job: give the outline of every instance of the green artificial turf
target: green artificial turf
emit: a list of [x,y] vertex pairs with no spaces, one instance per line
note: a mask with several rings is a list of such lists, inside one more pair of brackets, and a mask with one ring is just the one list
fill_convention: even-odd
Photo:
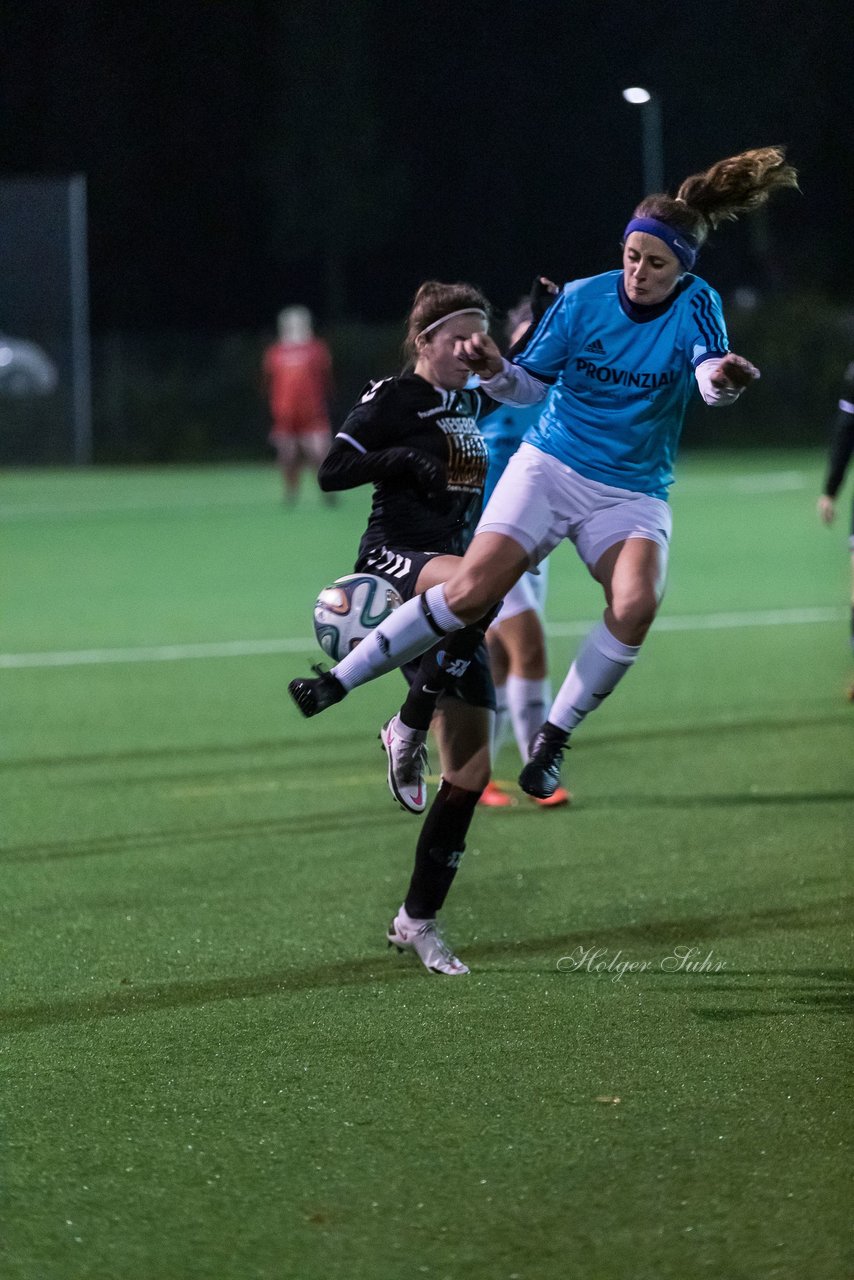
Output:
[[[636,671],[579,733],[567,763],[573,807],[544,813],[521,798],[512,810],[479,812],[445,916],[447,934],[473,973],[444,981],[385,948],[384,929],[406,886],[418,822],[392,805],[375,732],[403,689],[397,675],[372,684],[317,721],[302,721],[285,695],[286,681],[314,659],[309,610],[319,586],[350,568],[368,497],[362,490],[327,510],[312,492],[286,510],[273,471],[257,468],[15,473],[2,477],[2,655],[54,655],[2,660],[2,914],[0,1258],[1,1280],[411,1280],[772,1280],[841,1280],[851,1274],[846,1232],[850,1113],[846,1106],[842,1045],[851,992],[849,855],[853,796],[845,528],[821,529],[813,511],[823,462],[815,453],[685,457],[673,495],[676,524],[669,597]],[[559,679],[600,599],[570,548],[553,556],[548,610],[553,674]],[[279,641],[286,652],[187,657],[179,646]],[[496,774],[512,788],[519,760],[505,747]]]

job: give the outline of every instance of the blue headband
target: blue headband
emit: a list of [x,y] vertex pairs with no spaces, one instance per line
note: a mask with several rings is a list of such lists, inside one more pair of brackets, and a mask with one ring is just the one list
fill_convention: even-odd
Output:
[[677,231],[668,224],[654,218],[640,217],[631,219],[624,231],[624,240],[633,231],[645,232],[658,238],[668,245],[685,270],[692,270],[698,255],[698,246],[692,239]]

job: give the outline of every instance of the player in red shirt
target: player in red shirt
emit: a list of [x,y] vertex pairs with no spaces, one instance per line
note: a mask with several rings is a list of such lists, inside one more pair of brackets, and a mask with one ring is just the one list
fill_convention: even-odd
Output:
[[268,439],[275,449],[283,478],[286,501],[293,502],[297,497],[302,469],[308,465],[315,474],[330,446],[329,401],[332,389],[331,358],[327,345],[314,335],[311,314],[304,306],[290,306],[278,315],[279,340],[268,347],[263,357],[263,372],[273,425]]

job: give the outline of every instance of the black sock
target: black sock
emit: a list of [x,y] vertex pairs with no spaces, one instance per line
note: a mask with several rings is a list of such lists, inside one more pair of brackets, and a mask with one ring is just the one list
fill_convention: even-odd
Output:
[[448,635],[421,657],[417,673],[399,713],[402,723],[411,728],[425,731],[429,728],[439,696],[452,687],[464,673],[484,637],[486,629],[501,606],[497,606],[475,624]]
[[434,917],[445,901],[456,874],[465,846],[465,839],[481,792],[465,790],[443,781],[423,824],[416,847],[415,865],[404,905],[409,916],[414,919],[429,919]]

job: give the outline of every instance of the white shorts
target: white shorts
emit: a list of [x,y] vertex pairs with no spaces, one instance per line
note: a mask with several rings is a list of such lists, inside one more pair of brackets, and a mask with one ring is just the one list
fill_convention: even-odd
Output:
[[532,565],[538,565],[565,537],[572,541],[585,564],[591,571],[604,552],[616,543],[635,538],[651,540],[661,547],[666,564],[673,519],[668,502],[642,493],[609,486],[581,476],[563,462],[524,442],[505,468],[480,519],[475,533],[496,532],[512,537],[527,551]]
[[501,610],[492,625],[496,626],[526,611],[533,611],[542,618],[548,582],[548,564],[546,560],[540,567],[536,573],[528,572],[523,575],[505,596]]

